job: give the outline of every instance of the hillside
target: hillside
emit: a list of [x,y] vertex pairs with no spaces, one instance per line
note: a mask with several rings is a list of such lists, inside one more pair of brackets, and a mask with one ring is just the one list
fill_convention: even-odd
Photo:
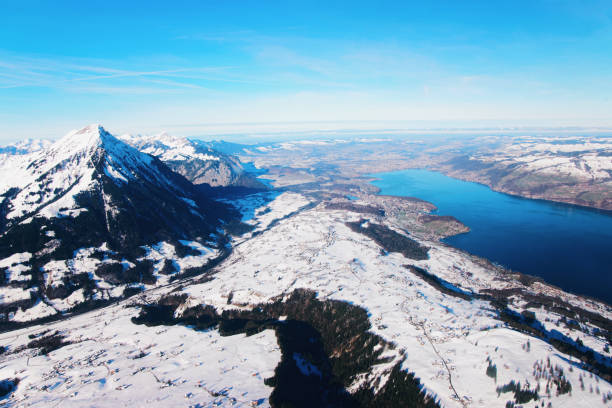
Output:
[[[202,191],[154,157],[139,151],[117,139],[97,124],[70,133],[45,149],[5,162],[0,171],[0,267],[6,276],[2,283],[2,320],[9,322],[27,321],[64,312],[82,304],[108,300],[166,281],[172,275],[185,271],[190,265],[200,267],[224,247],[225,239],[221,230],[224,220],[230,220],[234,213],[232,208],[207,198]],[[190,263],[189,256],[195,256],[197,261]]]
[[158,135],[144,136],[124,135],[120,138],[143,152],[157,157],[172,169],[185,177],[196,185],[207,185],[211,187],[244,187],[261,189],[265,187],[252,176],[246,172],[238,158],[230,154],[222,153],[210,147],[209,143],[198,140],[172,136],[164,133]]

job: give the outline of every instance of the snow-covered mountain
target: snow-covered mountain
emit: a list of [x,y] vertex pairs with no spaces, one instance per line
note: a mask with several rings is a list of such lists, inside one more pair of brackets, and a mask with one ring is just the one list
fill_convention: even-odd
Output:
[[153,156],[141,152],[111,135],[99,125],[92,125],[70,133],[47,148],[23,156],[16,156],[0,165],[0,268],[6,276],[2,283],[0,312],[4,320],[31,320],[24,310],[36,307],[44,310],[33,317],[40,317],[67,310],[82,302],[106,299],[122,295],[127,287],[138,288],[163,282],[168,276],[182,272],[192,264],[179,261],[187,255],[201,257],[193,266],[202,266],[225,245],[218,229],[234,212],[227,205],[208,199],[201,190]]
[[247,174],[237,157],[219,152],[210,147],[207,142],[168,135],[166,132],[157,135],[147,136],[122,135],[121,139],[132,145],[141,151],[152,155],[160,159],[175,171],[181,174],[195,184],[206,184],[212,187],[227,186],[264,187]]

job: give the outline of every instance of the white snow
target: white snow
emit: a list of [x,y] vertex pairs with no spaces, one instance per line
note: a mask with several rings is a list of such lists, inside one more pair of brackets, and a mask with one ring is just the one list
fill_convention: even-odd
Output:
[[184,197],[179,197],[181,200],[185,202],[190,206],[197,209],[198,207],[194,200],[189,199]]
[[30,279],[30,276],[23,274],[30,270],[30,266],[23,265],[31,260],[32,254],[28,252],[24,252],[22,253],[16,253],[4,259],[0,260],[0,268],[7,268],[5,272],[6,274],[6,282],[13,282],[26,281]]
[[83,288],[81,288],[71,293],[70,295],[63,299],[52,299],[48,301],[53,308],[58,311],[66,311],[82,303],[86,300]]
[[20,287],[0,287],[0,304],[6,304],[22,300],[26,300],[30,299],[31,290],[25,290]]
[[267,206],[260,207],[255,210],[255,215],[260,214],[256,217],[244,221],[257,227],[253,232],[265,230],[270,224],[276,220],[279,220],[292,213],[309,204],[311,201],[299,194],[286,192],[279,195],[271,202]]
[[[504,406],[511,394],[497,394],[496,387],[513,380],[544,388],[545,382],[535,371],[543,360],[560,367],[573,386],[571,396],[540,393],[540,400],[522,405],[527,408],[550,402],[555,406],[605,406],[601,395],[612,391],[612,386],[545,342],[505,327],[488,301],[448,296],[405,268],[406,264],[419,266],[465,292],[514,287],[519,284],[489,264],[438,242],[421,242],[430,247],[428,260],[414,261],[396,253],[383,253],[375,242],[345,226],[346,221],[357,221],[362,215],[337,210],[307,209],[311,201],[300,194],[286,192],[277,196],[250,196],[240,206],[247,222],[256,227],[257,234],[239,237],[230,256],[214,270],[213,280],[202,283],[173,281],[159,273],[166,260],[172,260],[180,271],[205,264],[219,252],[196,241],[180,241],[200,253],[177,259],[175,246],[165,241],[147,247],[144,258],[155,262],[158,285],[122,303],[44,326],[44,330],[61,330],[73,344],[39,357],[33,350],[19,348],[29,342],[28,335],[41,332],[40,326],[0,335],[0,343],[16,352],[0,354],[0,377],[22,379],[10,402],[16,406],[89,406],[146,405],[161,406],[266,405],[271,389],[262,383],[271,375],[281,356],[272,330],[249,337],[242,335],[222,337],[215,330],[199,331],[183,326],[145,327],[129,321],[139,310],[128,305],[153,302],[166,293],[187,294],[189,305],[208,304],[220,311],[262,303],[302,287],[315,291],[319,299],[332,299],[350,302],[367,310],[373,332],[396,346],[383,352],[391,360],[358,377],[348,388],[354,390],[370,377],[381,378],[378,389],[384,385],[391,366],[405,357],[403,368],[420,378],[427,393],[436,396],[444,407],[483,407]],[[44,265],[46,284],[53,286],[70,273],[92,270],[102,261],[91,258],[93,248],[82,248],[71,260],[51,261]],[[611,319],[611,309],[537,282],[527,289],[556,297]],[[58,313],[81,299],[82,292],[76,291],[64,300],[48,305],[40,301],[31,309],[14,313],[15,322]],[[551,330],[559,330],[573,338],[578,332],[556,326],[559,315],[541,308],[537,317]],[[319,369],[298,353],[291,356],[306,375],[320,375]],[[0,260],[0,264],[15,268],[27,262],[32,254],[24,253]],[[602,340],[591,331],[580,335],[585,344],[602,349]],[[485,373],[490,360],[497,366],[497,382]],[[123,286],[98,292],[98,299],[123,290]],[[588,383],[583,391],[579,384],[580,376]],[[2,290],[1,296],[17,296],[9,291]],[[601,391],[590,393],[589,385]]]
[[25,310],[19,309],[11,320],[15,322],[25,322],[53,315],[58,312],[52,307],[39,300],[34,306]]
[[154,245],[144,247],[146,255],[138,260],[150,260],[154,262],[155,270],[155,275],[157,279],[156,285],[162,285],[169,282],[170,276],[160,273],[166,261],[172,261],[176,269],[173,275],[179,273],[185,272],[188,268],[200,267],[205,266],[208,261],[218,256],[220,252],[216,249],[207,247],[196,241],[179,240],[179,242],[183,245],[191,248],[199,252],[199,255],[188,255],[181,258],[177,256],[175,248],[172,244],[165,242],[160,242]]
[[58,331],[67,336],[66,340],[73,343],[51,352],[48,356],[36,355],[34,350],[26,349],[15,354],[8,353],[1,356],[0,378],[21,378],[20,382],[10,401],[11,406],[111,407],[124,406],[197,406],[206,407],[235,405],[244,407],[257,406],[268,407],[267,399],[272,389],[264,385],[264,379],[273,376],[274,369],[281,357],[273,330],[268,330],[249,337],[242,335],[223,337],[216,331],[199,331],[184,326],[154,327],[133,324],[130,320],[138,310],[118,305],[60,322],[5,334],[0,341],[12,350],[17,350],[31,341],[27,334],[39,334],[44,328],[49,335]]
[[[426,242],[431,247],[429,260],[415,262],[395,253],[383,255],[377,245],[369,239],[350,230],[343,222],[358,218],[346,212],[313,209],[284,220],[252,239],[242,242],[218,270],[215,280],[202,284],[186,286],[183,290],[196,303],[212,304],[219,309],[233,308],[239,305],[261,303],[298,288],[308,288],[317,292],[319,298],[343,300],[368,309],[374,332],[406,351],[405,368],[414,372],[424,382],[427,392],[438,397],[444,406],[452,407],[464,404],[486,407],[503,405],[512,397],[508,394],[497,395],[496,386],[509,379],[536,384],[533,368],[537,361],[547,357],[561,366],[573,385],[572,401],[583,401],[584,406],[602,406],[601,396],[578,389],[577,377],[588,373],[576,367],[570,372],[571,358],[560,353],[545,343],[524,334],[504,328],[488,302],[479,300],[469,301],[443,294],[402,266],[409,263],[422,267],[468,292],[486,288],[499,288],[512,283],[500,280],[499,272],[456,250],[434,242]],[[498,384],[486,375],[486,357],[493,354],[500,374]],[[560,402],[569,401],[567,396],[556,396],[543,397],[544,401]],[[520,347],[529,340],[532,345],[532,353],[525,353]],[[600,388],[611,391],[610,385],[599,379]],[[458,394],[449,387],[449,375]],[[227,304],[228,293],[232,293],[232,305]],[[384,376],[384,368],[375,375]],[[568,301],[577,300],[568,294]],[[609,316],[611,311],[599,310]],[[534,406],[534,401],[523,406]],[[279,196],[278,200],[288,200]]]
[[203,149],[187,138],[172,136],[164,132],[157,135],[126,135],[120,136],[121,139],[137,147],[143,152],[159,158],[161,161],[181,161],[191,159],[197,159],[205,161],[221,161],[220,157],[208,149]]
[[[97,160],[103,160],[103,172],[120,185],[136,179],[145,180],[166,186],[171,191],[180,192],[153,163],[153,158],[147,154],[142,153],[111,135],[99,125],[91,125],[82,129],[73,131],[46,148],[21,156],[12,156],[0,163],[0,195],[15,186],[20,189],[16,196],[10,199],[10,210],[7,215],[8,220],[34,214],[45,217],[77,216],[83,209],[77,207],[73,197],[79,193],[95,188],[100,182],[94,175]],[[107,208],[107,212],[112,212],[113,208]]]
[[247,195],[242,197],[229,199],[223,198],[219,198],[217,201],[232,205],[242,214],[241,220],[244,222],[254,218],[256,214],[256,210],[264,208],[266,203],[271,201],[281,193],[274,191],[266,191]]
[[612,141],[605,139],[598,140],[587,137],[578,137],[569,140],[550,138],[517,137],[501,147],[491,152],[474,154],[473,158],[487,163],[500,163],[513,166],[515,170],[551,176],[574,178],[578,181],[591,181],[598,182],[607,181],[611,178],[612,166],[611,155],[612,151]]

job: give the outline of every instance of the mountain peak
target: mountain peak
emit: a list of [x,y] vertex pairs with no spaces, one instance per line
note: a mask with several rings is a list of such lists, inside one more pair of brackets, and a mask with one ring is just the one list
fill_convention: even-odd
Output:
[[49,149],[46,155],[61,160],[78,155],[84,155],[89,156],[99,149],[102,148],[108,151],[124,150],[123,143],[105,130],[103,126],[99,124],[91,124],[80,129],[73,130],[55,142]]
[[76,129],[68,133],[67,135],[60,139],[60,141],[65,139],[74,142],[79,142],[79,144],[85,141],[91,141],[99,139],[103,139],[112,135],[106,131],[103,126],[97,123],[93,123],[80,129]]
[[99,133],[106,132],[102,125],[98,124],[99,123],[94,123],[77,130],[73,130],[71,133],[77,134],[94,133]]
[[[166,191],[169,197],[183,197],[193,201],[192,196],[199,194],[187,180],[174,173],[159,160],[114,137],[99,124],[93,124],[70,132],[47,148],[23,159],[13,167],[0,170],[0,194],[15,186],[19,190],[11,200],[11,208],[6,215],[6,220],[15,220],[19,222],[24,217],[34,214],[48,218],[67,216],[64,209],[74,209],[79,207],[75,197],[89,194],[93,191],[102,191],[112,183],[115,190],[129,184],[132,189],[140,188],[148,194],[152,191]],[[104,208],[109,208],[109,202],[104,202]]]

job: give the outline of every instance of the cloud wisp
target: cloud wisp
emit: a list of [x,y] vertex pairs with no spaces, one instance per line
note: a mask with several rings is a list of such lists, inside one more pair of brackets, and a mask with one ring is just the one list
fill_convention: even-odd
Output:
[[211,81],[217,80],[224,81],[233,79],[217,78],[213,77],[228,71],[232,68],[225,66],[200,66],[150,70],[117,68],[117,61],[54,59],[39,57],[8,55],[0,55],[0,89],[22,88],[27,87],[49,88],[63,91],[112,93],[116,92],[125,93],[133,91],[140,93],[152,93],[159,92],[163,93],[175,90],[193,89],[206,90],[207,88],[193,81],[204,79]]

